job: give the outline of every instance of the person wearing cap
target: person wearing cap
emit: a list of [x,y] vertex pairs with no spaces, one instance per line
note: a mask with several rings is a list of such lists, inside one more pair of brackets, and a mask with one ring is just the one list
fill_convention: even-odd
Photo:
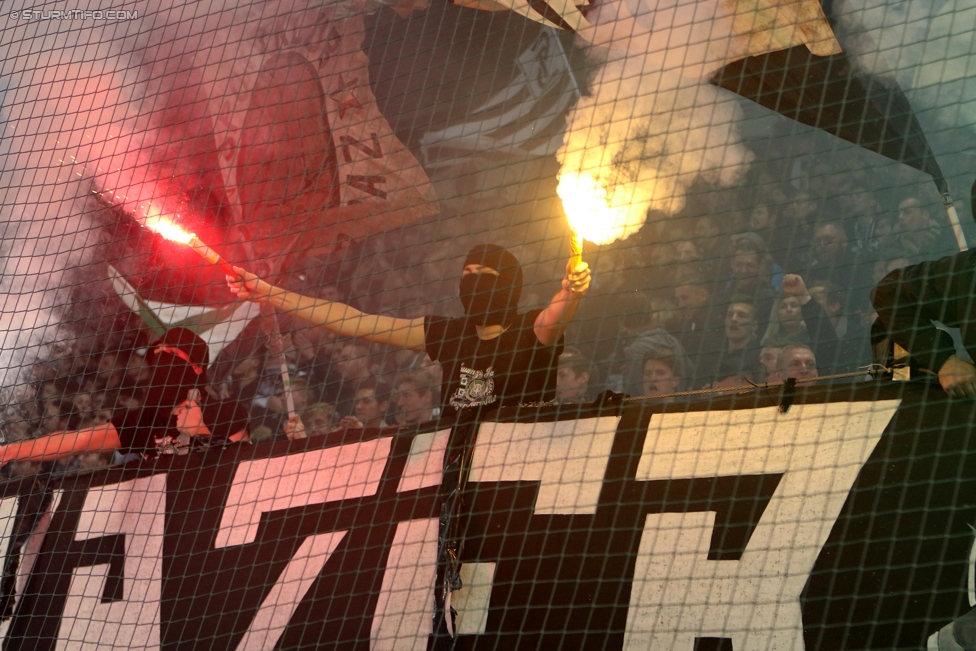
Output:
[[209,398],[206,388],[206,369],[209,359],[207,344],[188,329],[178,328],[170,331],[146,354],[150,372],[149,388],[146,399],[140,408],[116,410],[110,422],[77,431],[64,431],[0,446],[0,465],[15,461],[52,461],[79,454],[95,452],[116,452],[116,462],[181,453],[190,448],[194,440],[200,441],[205,438],[212,442],[237,441],[246,438],[247,414],[235,403],[223,403]]
[[365,339],[377,343],[424,352],[443,366],[444,386],[440,396],[445,414],[554,400],[558,358],[562,350],[562,337],[590,283],[589,266],[582,262],[573,269],[567,268],[561,289],[545,309],[519,314],[517,310],[522,288],[522,271],[518,260],[509,251],[494,245],[480,245],[472,248],[464,262],[458,288],[466,316],[457,319],[440,316],[406,319],[365,314],[345,304],[302,296],[270,285],[242,269],[235,268],[239,277],[227,277],[231,291],[241,298],[270,303],[281,310],[340,335]]

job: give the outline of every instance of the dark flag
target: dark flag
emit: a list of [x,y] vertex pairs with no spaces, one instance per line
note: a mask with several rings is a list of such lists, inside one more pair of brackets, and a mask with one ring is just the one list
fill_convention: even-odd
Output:
[[[785,49],[746,57],[726,65],[712,74],[711,82],[798,122],[824,131],[893,160],[910,166],[931,176],[942,198],[960,250],[968,248],[949,192],[948,185],[908,99],[892,77],[880,77],[857,66],[846,40],[841,37],[842,52],[819,57],[802,44]],[[857,34],[857,50],[876,53],[878,47],[864,34]],[[830,0],[823,6],[830,22],[836,28]]]

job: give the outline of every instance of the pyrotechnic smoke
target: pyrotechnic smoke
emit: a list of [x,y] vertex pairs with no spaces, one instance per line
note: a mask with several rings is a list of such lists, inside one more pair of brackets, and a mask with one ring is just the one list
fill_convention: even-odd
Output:
[[[673,215],[684,207],[689,186],[698,178],[720,186],[730,186],[740,179],[752,157],[751,152],[742,145],[734,127],[741,114],[738,104],[731,94],[706,83],[651,68],[643,56],[628,55],[622,58],[606,60],[593,82],[591,94],[582,98],[571,114],[563,146],[558,153],[562,178],[576,174],[592,177],[605,192],[607,205],[617,210],[612,239],[624,238],[638,231],[644,223],[649,209]],[[595,49],[592,56],[607,56]],[[564,205],[569,201],[561,188]]]
[[[219,22],[228,15],[217,2],[158,4],[152,1],[129,4],[125,9],[138,12],[138,19],[123,21],[14,20],[12,14],[32,7],[26,0],[4,4],[4,22],[0,34],[1,77],[5,88],[2,95],[3,161],[0,171],[0,228],[3,235],[3,281],[0,287],[0,387],[17,384],[48,342],[70,339],[72,324],[59,321],[59,313],[69,299],[73,270],[89,261],[99,233],[91,218],[94,195],[136,217],[143,216],[152,201],[158,208],[188,183],[209,183],[201,166],[201,151],[215,148],[190,131],[207,118],[205,98],[199,97],[201,67],[215,60],[210,70],[214,79],[235,60],[220,48],[235,45],[237,54],[246,58],[246,46],[234,42],[238,21]],[[201,56],[200,33],[210,32],[215,40]]]
[[848,0],[839,5],[842,27],[854,35],[863,34],[869,37],[876,50],[857,52],[857,62],[872,73],[892,77],[908,93],[917,111],[944,126],[955,128],[976,126],[976,84],[972,83],[976,62],[976,8],[970,0],[949,0],[945,2],[916,2],[892,3],[879,0]]
[[[89,22],[63,31],[61,21],[18,22],[5,16],[6,26],[0,33],[0,59],[5,90],[2,96],[3,162],[0,171],[0,230],[3,236],[2,284],[0,290],[0,386],[17,385],[48,343],[71,339],[72,324],[59,321],[59,313],[69,299],[73,270],[88,263],[100,235],[92,218],[94,192],[132,212],[139,201],[152,197],[151,186],[144,181],[160,172],[152,166],[151,151],[167,135],[153,115],[159,101],[166,102],[167,94],[153,95],[146,80],[152,76],[143,63],[151,50],[145,45],[166,30],[165,23],[134,21],[121,26],[114,22]],[[23,11],[22,2],[5,6],[3,11]],[[171,87],[179,72],[163,77]],[[146,17],[146,5],[136,7]],[[163,58],[171,64],[179,59]]]
[[43,345],[66,335],[58,331],[56,313],[66,294],[57,289],[71,286],[67,279],[72,268],[85,263],[97,236],[86,213],[91,184],[85,163],[93,160],[93,143],[102,143],[108,130],[119,135],[126,121],[122,93],[126,76],[109,67],[120,60],[111,54],[107,41],[91,37],[93,45],[75,44],[74,35],[42,34],[32,40],[30,49],[15,40],[16,30],[7,28],[1,33],[0,52],[7,87],[3,97],[3,165],[0,171],[0,225],[3,235],[3,282],[0,288],[0,328],[3,338],[0,348],[0,386],[15,384],[29,363],[39,354]]

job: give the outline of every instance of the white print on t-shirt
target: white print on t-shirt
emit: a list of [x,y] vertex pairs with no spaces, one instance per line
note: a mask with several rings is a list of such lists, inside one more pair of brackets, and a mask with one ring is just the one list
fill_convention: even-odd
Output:
[[490,367],[483,371],[472,369],[462,364],[460,374],[460,386],[451,398],[450,403],[453,408],[460,409],[484,406],[496,402],[498,398],[494,393],[494,368]]

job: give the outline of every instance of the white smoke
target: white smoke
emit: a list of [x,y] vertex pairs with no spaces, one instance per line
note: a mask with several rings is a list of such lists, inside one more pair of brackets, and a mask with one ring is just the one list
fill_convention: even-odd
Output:
[[0,173],[0,226],[3,236],[3,281],[0,287],[0,335],[0,386],[15,384],[44,345],[65,334],[58,331],[55,313],[66,297],[59,289],[71,286],[67,277],[73,267],[84,264],[96,238],[89,216],[90,175],[85,170],[94,143],[103,142],[110,127],[117,135],[123,125],[125,101],[121,97],[125,78],[110,67],[120,59],[98,35],[56,33],[51,23],[37,25],[38,34],[29,39],[16,39],[23,31],[8,27],[0,33],[0,56],[6,88],[3,95],[3,148],[6,153]]
[[[4,1],[0,18],[0,117],[3,159],[0,169],[0,232],[2,236],[2,282],[0,286],[0,388],[24,381],[24,374],[46,344],[69,337],[72,324],[59,322],[59,313],[68,299],[74,269],[89,262],[98,231],[91,218],[93,192],[137,217],[149,201],[171,192],[167,180],[193,171],[190,127],[207,114],[204,100],[189,91],[229,79],[229,69],[250,55],[240,36],[245,17],[256,11],[259,19],[296,11],[296,7],[264,2],[256,9],[231,2],[129,2],[124,7],[139,17],[125,20],[24,18],[24,12],[37,9],[30,0]],[[71,0],[56,7],[63,11],[99,9],[81,0]]]
[[[689,187],[698,178],[719,186],[732,186],[742,177],[753,155],[742,143],[734,128],[741,115],[738,103],[732,94],[706,83],[651,67],[646,57],[629,54],[621,58],[608,58],[593,81],[591,94],[581,99],[569,117],[564,143],[557,156],[561,164],[561,175],[576,173],[590,174],[604,188],[611,206],[628,205],[627,227],[619,230],[618,237],[626,237],[641,229],[649,209],[672,215],[684,208]],[[594,50],[593,56],[607,56],[602,51]]]
[[873,73],[891,75],[908,94],[918,112],[930,114],[930,118],[948,128],[970,128],[976,125],[976,85],[973,81],[976,70],[976,7],[971,0],[947,0],[943,2],[908,2],[892,3],[879,0],[848,0],[841,5],[842,23],[846,28],[867,35],[876,47],[876,51],[859,53],[858,62]]
[[[32,7],[25,1],[5,5],[4,27],[0,32],[3,92],[0,113],[4,156],[0,174],[0,227],[3,238],[2,282],[0,292],[0,386],[8,387],[24,381],[26,372],[48,344],[69,339],[73,324],[60,322],[59,313],[69,299],[74,270],[88,263],[99,236],[91,217],[93,192],[111,190],[109,198],[131,210],[139,200],[151,195],[151,185],[141,183],[151,171],[147,154],[162,136],[152,118],[156,103],[167,98],[149,89],[174,78],[142,63],[153,60],[148,43],[163,42],[168,27],[146,2],[136,6],[140,19],[125,22],[107,21],[16,20],[11,16]],[[180,62],[177,57],[163,57],[162,64]],[[68,6],[63,9],[89,9],[84,6]]]

